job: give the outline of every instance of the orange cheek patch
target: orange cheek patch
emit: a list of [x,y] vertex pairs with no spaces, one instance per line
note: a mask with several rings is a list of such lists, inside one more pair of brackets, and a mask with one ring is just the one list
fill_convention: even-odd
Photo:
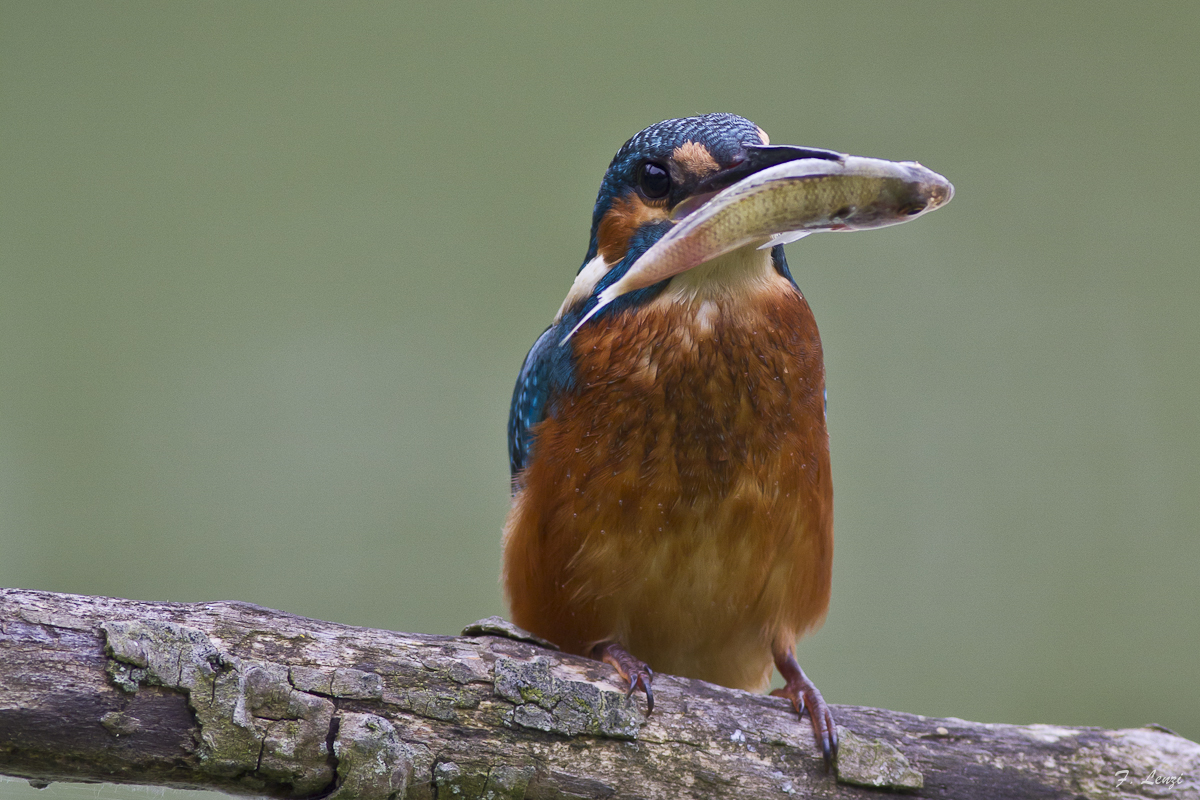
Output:
[[672,159],[677,165],[691,176],[697,179],[705,177],[719,170],[719,166],[705,146],[695,142],[687,142],[673,150]]
[[610,264],[615,264],[625,256],[631,236],[644,225],[668,220],[668,211],[663,208],[658,208],[647,205],[638,195],[631,193],[615,200],[601,221],[597,233],[598,253]]

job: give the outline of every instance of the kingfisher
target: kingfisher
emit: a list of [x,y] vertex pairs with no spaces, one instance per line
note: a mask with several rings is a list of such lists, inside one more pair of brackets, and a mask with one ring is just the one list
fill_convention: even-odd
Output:
[[[513,502],[504,528],[502,580],[514,623],[572,652],[613,665],[629,692],[641,689],[652,712],[655,671],[759,691],[777,668],[785,685],[773,693],[788,698],[798,715],[809,715],[816,744],[828,767],[839,743],[831,709],[796,661],[795,643],[822,623],[830,603],[833,546],[833,499],[822,348],[814,316],[789,269],[782,244],[804,235],[793,218],[781,223],[774,198],[738,189],[782,170],[792,177],[848,170],[846,156],[813,148],[774,146],[761,128],[741,116],[722,113],[662,121],[637,133],[619,149],[604,175],[594,208],[588,251],[561,306],[524,361],[514,388],[508,430]],[[910,218],[948,200],[948,190],[926,187],[923,195],[882,212],[843,201],[823,215],[818,230],[852,229],[870,213],[876,226]],[[668,246],[692,246],[703,219],[735,218],[740,232],[718,227],[687,260],[643,267]]]

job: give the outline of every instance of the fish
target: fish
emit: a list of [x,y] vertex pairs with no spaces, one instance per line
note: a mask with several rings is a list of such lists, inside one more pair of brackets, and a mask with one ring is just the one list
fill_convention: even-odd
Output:
[[763,169],[707,198],[687,200],[671,211],[676,225],[632,264],[623,276],[600,293],[596,304],[561,341],[565,344],[582,325],[619,296],[653,285],[748,244],[763,248],[791,242],[815,232],[838,232],[874,229],[908,222],[947,204],[954,196],[954,187],[946,178],[916,162],[898,162],[838,153],[836,158],[801,158]]

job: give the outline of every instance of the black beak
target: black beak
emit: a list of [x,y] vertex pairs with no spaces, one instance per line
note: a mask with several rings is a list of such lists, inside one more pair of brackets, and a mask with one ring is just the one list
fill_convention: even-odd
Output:
[[785,145],[744,145],[740,158],[731,166],[713,174],[698,183],[689,196],[672,209],[672,218],[679,221],[724,189],[764,169],[784,163],[802,159],[819,159],[843,163],[846,155],[831,150]]
[[844,154],[829,150],[785,145],[745,145],[743,158],[732,166],[711,175],[699,183],[693,192],[693,196],[718,192],[754,173],[775,165],[801,159],[819,159],[840,162],[844,161]]

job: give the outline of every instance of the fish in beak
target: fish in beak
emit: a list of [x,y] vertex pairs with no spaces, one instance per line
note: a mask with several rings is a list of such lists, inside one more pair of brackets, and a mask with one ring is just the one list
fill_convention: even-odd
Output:
[[595,305],[563,340],[564,344],[585,322],[617,297],[655,284],[749,244],[764,248],[797,240],[811,233],[864,230],[904,223],[947,204],[955,189],[947,179],[915,162],[897,162],[849,155],[812,148],[764,145],[747,147],[744,161],[712,175],[670,212],[675,226],[641,255],[621,278],[602,291]]

